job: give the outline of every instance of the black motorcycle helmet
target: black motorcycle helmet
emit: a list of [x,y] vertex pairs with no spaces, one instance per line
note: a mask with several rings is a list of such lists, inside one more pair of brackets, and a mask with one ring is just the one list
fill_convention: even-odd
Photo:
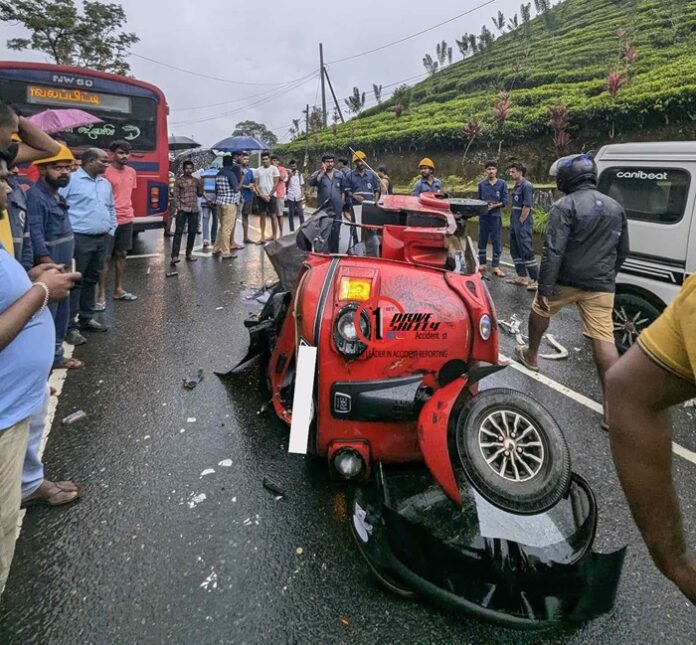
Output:
[[592,158],[585,154],[564,156],[555,161],[549,172],[551,176],[556,178],[557,187],[561,191],[567,194],[571,193],[581,184],[588,183],[597,184],[597,179],[598,173],[596,164]]

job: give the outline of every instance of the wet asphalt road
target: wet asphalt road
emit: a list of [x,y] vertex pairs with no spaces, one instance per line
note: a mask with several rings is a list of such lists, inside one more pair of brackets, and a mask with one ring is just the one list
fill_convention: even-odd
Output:
[[[528,391],[553,411],[569,439],[574,469],[590,480],[601,507],[596,549],[607,552],[628,543],[629,548],[615,612],[577,630],[525,635],[446,614],[425,605],[391,596],[374,582],[354,546],[348,529],[346,488],[328,480],[325,465],[287,454],[287,428],[273,417],[257,414],[265,399],[254,369],[230,383],[220,382],[211,370],[229,366],[246,352],[246,333],[241,322],[252,307],[241,299],[243,290],[274,278],[260,247],[248,247],[237,259],[224,262],[206,258],[179,266],[179,277],[164,278],[168,268],[160,232],[148,232],[138,239],[134,253],[160,255],[128,260],[127,287],[140,296],[135,303],[110,303],[103,319],[112,326],[107,334],[92,335],[74,354],[88,363],[85,370],[68,374],[44,458],[49,478],[71,478],[86,485],[86,498],[65,509],[33,509],[25,518],[9,582],[0,605],[1,644],[194,643],[684,643],[696,641],[696,610],[656,572],[630,519],[608,453],[608,437],[599,430],[599,414],[511,368],[489,379],[485,386],[505,385]],[[596,400],[600,397],[589,349],[578,330],[576,314],[569,310],[553,322],[552,332],[572,352],[568,361],[543,363],[544,374]],[[696,489],[696,465],[677,457],[674,464],[691,543],[696,543],[693,500]],[[490,284],[501,319],[518,310],[525,318],[532,295],[496,281]],[[692,410],[678,410],[676,441],[694,451]],[[203,367],[206,379],[193,391],[182,390],[181,379]],[[288,491],[279,501],[261,485],[266,476]],[[61,426],[58,420],[81,408],[89,417],[75,425]],[[501,350],[509,357],[515,340],[504,335]]]

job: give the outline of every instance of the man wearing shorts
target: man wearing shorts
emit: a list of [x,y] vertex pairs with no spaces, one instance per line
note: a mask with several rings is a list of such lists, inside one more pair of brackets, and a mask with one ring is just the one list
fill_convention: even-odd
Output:
[[[629,246],[626,213],[619,203],[596,190],[597,170],[595,162],[586,155],[572,155],[557,160],[551,168],[551,175],[556,177],[558,189],[567,195],[554,203],[550,211],[541,264],[538,289],[529,318],[529,346],[515,348],[515,357],[530,370],[538,371],[538,353],[541,340],[549,325],[550,318],[566,305],[575,303],[580,311],[583,335],[592,340],[594,358],[603,387],[606,373],[619,357],[614,343],[612,313],[614,300],[616,275],[628,254]],[[606,418],[602,425],[606,430]]]
[[259,243],[266,243],[266,216],[268,215],[271,221],[272,235],[271,239],[276,239],[279,235],[279,229],[280,223],[277,219],[276,204],[276,199],[275,195],[280,179],[280,173],[277,167],[271,164],[271,158],[269,153],[264,152],[261,156],[261,166],[254,171],[255,177],[256,190],[258,197],[258,207],[260,218],[261,237]]
[[618,475],[634,518],[656,565],[667,578],[674,582],[689,600],[696,605],[696,552],[688,548],[684,537],[682,517],[672,475],[672,426],[669,408],[696,397],[696,275],[687,279],[679,295],[658,319],[638,337],[638,341],[609,371],[607,378],[607,406],[609,418],[611,451]]
[[95,305],[95,311],[104,311],[106,307],[106,286],[110,264],[113,258],[115,272],[113,299],[123,301],[134,301],[138,297],[125,289],[123,285],[126,258],[128,253],[132,248],[134,212],[132,201],[132,194],[137,186],[137,179],[135,170],[128,165],[132,145],[125,141],[114,141],[110,147],[112,158],[109,166],[103,175],[110,183],[112,187],[116,212],[117,226],[114,236],[108,239],[105,265],[100,278],[97,299]]

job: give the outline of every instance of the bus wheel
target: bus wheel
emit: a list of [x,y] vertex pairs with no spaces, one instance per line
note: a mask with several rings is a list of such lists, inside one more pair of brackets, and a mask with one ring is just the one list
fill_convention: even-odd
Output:
[[620,293],[616,295],[613,312],[614,334],[616,346],[620,354],[625,353],[636,341],[641,332],[660,316],[661,311],[651,302],[643,297],[629,293]]

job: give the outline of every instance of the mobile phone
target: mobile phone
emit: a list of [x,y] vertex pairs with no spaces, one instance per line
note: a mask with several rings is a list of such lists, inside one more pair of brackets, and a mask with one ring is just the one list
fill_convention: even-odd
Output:
[[71,261],[71,271],[72,273],[76,272],[76,262],[74,258]]

